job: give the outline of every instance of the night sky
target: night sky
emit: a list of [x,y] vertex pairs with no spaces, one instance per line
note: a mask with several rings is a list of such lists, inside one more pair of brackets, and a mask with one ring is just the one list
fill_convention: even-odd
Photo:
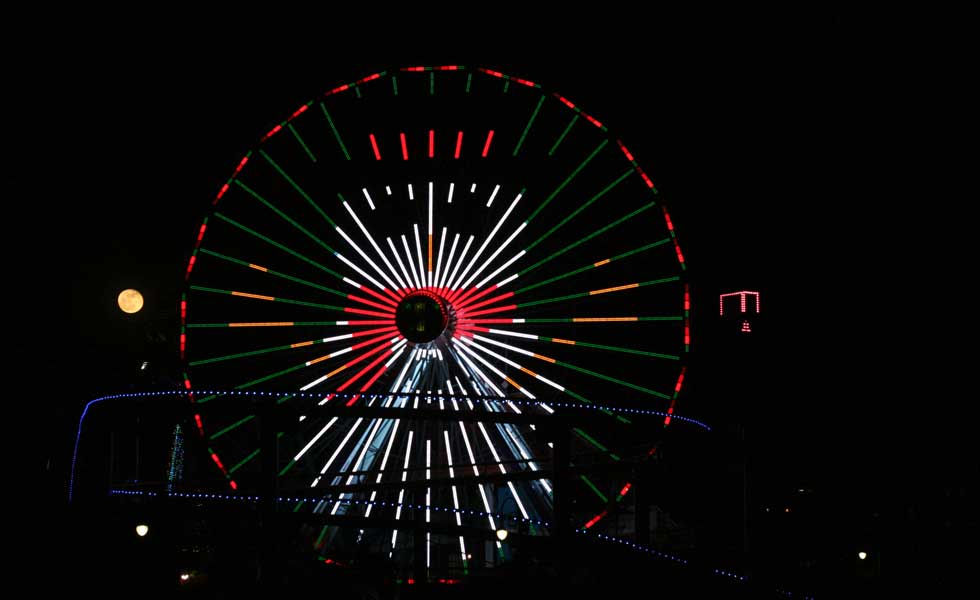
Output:
[[[876,60],[854,54],[853,39],[830,16],[770,25],[747,20],[681,35],[660,27],[518,36],[510,43],[500,42],[506,23],[486,35],[467,36],[434,27],[373,44],[353,32],[284,46],[241,34],[216,42],[124,34],[84,40],[40,68],[23,68],[19,102],[7,115],[22,162],[4,175],[9,233],[18,291],[14,297],[17,364],[23,384],[57,384],[58,390],[28,409],[30,418],[53,424],[42,432],[51,459],[63,466],[76,416],[87,398],[131,387],[155,323],[172,323],[187,256],[211,200],[245,151],[300,104],[335,85],[382,69],[418,64],[460,64],[483,66],[541,82],[598,116],[625,141],[657,185],[677,227],[695,292],[692,384],[681,411],[709,422],[743,422],[757,447],[772,449],[756,456],[760,479],[775,487],[806,481],[826,491],[829,509],[847,512],[845,498],[856,499],[862,510],[944,478],[930,467],[957,444],[937,432],[935,420],[920,429],[907,412],[941,403],[910,372],[935,369],[933,358],[919,360],[893,348],[904,336],[895,330],[904,314],[888,304],[902,287],[909,249],[884,250],[893,243],[887,220],[879,219],[883,189],[861,177],[880,161],[866,146],[872,125],[863,119],[872,103],[861,99]],[[737,397],[724,394],[724,346],[717,343],[717,293],[741,289],[759,289],[763,306],[755,369]],[[126,286],[141,289],[148,300],[143,312],[132,319],[117,311],[114,296]]]

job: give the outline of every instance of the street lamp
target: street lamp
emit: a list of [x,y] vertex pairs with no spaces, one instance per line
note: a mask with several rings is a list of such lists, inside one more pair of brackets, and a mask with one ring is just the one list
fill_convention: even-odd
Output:
[[149,527],[145,524],[138,524],[135,528],[136,533],[140,537],[145,537],[149,531]]
[[507,529],[505,529],[501,528],[501,529],[496,530],[496,536],[498,540],[502,542],[506,540],[508,536],[509,533]]
[[863,561],[864,560],[867,558],[867,553],[864,551],[859,551],[858,554],[858,558]]

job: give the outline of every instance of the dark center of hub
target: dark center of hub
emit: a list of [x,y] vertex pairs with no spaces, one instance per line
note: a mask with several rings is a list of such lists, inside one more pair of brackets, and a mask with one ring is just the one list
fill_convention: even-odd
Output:
[[396,310],[396,324],[400,333],[411,342],[418,344],[432,342],[445,331],[449,320],[449,313],[445,301],[436,294],[426,291],[418,291],[410,294],[401,300]]

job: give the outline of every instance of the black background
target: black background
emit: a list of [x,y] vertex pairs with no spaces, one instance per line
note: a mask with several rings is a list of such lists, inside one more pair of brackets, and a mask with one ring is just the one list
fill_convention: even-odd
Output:
[[[865,32],[831,15],[742,17],[675,25],[607,10],[574,15],[593,28],[505,19],[416,22],[382,27],[370,19],[354,23],[324,20],[322,27],[296,27],[301,15],[270,19],[265,30],[240,31],[229,25],[191,32],[154,26],[77,28],[71,34],[38,30],[28,45],[7,52],[14,84],[6,94],[9,149],[4,176],[7,259],[15,390],[20,453],[49,476],[46,492],[60,495],[77,416],[87,398],[131,387],[155,325],[173,317],[184,266],[201,218],[244,151],[299,105],[329,88],[382,69],[419,64],[478,65],[538,81],[595,114],[625,141],[660,189],[680,235],[695,295],[691,383],[681,411],[711,423],[741,423],[749,436],[759,488],[790,489],[805,481],[822,493],[821,517],[847,531],[879,513],[903,529],[915,510],[942,525],[948,496],[975,491],[977,453],[966,453],[948,371],[950,349],[929,335],[950,321],[931,303],[949,287],[939,262],[925,256],[944,237],[942,205],[908,235],[897,224],[919,220],[916,206],[895,193],[889,145],[903,115],[882,88],[895,69],[888,50],[866,39]],[[763,307],[753,360],[736,387],[726,386],[733,372],[715,309],[718,292],[758,288]],[[148,299],[143,313],[129,319],[115,308],[115,295],[124,287],[138,287]]]

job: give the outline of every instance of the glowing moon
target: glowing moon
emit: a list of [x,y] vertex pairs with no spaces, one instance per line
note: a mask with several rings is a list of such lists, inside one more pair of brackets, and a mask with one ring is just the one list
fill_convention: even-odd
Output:
[[130,314],[136,313],[142,309],[144,303],[144,299],[140,292],[134,289],[125,289],[118,295],[117,300],[119,308],[124,312]]

